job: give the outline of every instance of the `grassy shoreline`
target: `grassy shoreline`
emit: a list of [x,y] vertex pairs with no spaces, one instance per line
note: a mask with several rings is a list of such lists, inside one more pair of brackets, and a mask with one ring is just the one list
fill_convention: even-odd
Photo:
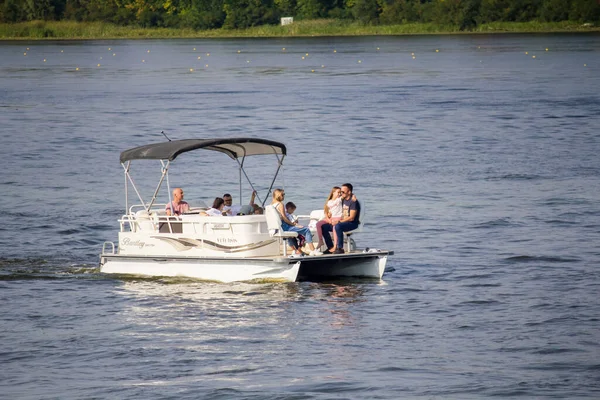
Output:
[[419,23],[395,25],[364,25],[354,22],[340,20],[324,19],[320,20],[299,21],[287,26],[277,26],[273,25],[254,27],[242,30],[227,30],[223,29],[200,31],[190,29],[125,27],[99,22],[47,21],[35,21],[13,24],[0,24],[0,40],[21,40],[128,39],[196,38],[295,37],[330,36],[407,35],[436,34],[479,34],[502,33],[547,33],[570,32],[600,32],[600,27],[568,21],[553,23],[544,23],[533,21],[524,23],[510,22],[501,22],[481,25],[469,31],[460,31],[458,27]]

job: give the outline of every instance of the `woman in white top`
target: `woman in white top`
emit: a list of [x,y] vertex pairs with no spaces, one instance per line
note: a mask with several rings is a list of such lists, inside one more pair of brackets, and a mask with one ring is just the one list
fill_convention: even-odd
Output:
[[[339,221],[342,217],[342,205],[341,188],[337,186],[334,186],[331,191],[328,197],[324,206],[324,218],[317,223],[316,227],[318,238],[318,243],[316,248],[320,249],[324,244],[322,232],[322,226],[327,223],[331,224],[335,221]],[[334,243],[337,243],[335,230],[333,231],[334,239]]]
[[225,215],[223,210],[224,206],[224,199],[220,197],[216,197],[214,201],[212,207],[207,210],[203,212],[201,212],[201,215],[208,216],[221,216]]
[[[312,235],[309,229],[301,225],[296,221],[292,221],[287,217],[285,208],[283,203],[285,195],[285,192],[281,189],[275,189],[273,192],[273,199],[271,205],[278,211],[281,221],[281,226],[284,231],[292,231],[304,236],[306,244],[310,251],[309,255],[314,256],[323,254],[314,248],[312,241]],[[296,238],[291,238],[287,241],[294,250],[292,257],[302,256],[304,254],[298,246]]]

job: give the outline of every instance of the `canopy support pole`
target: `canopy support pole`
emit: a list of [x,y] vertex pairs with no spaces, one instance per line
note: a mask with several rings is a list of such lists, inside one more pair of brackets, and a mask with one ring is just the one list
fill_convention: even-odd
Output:
[[260,206],[264,208],[264,204],[267,200],[273,188],[276,179],[279,173],[279,172],[283,165],[283,160],[285,157],[285,155],[282,155],[281,158],[276,154],[275,155],[278,160],[278,166],[270,186],[265,199]]
[[[158,184],[146,211],[148,211],[149,212],[157,197],[159,190],[162,185],[163,180],[164,182],[165,177],[167,177],[167,182],[168,182],[168,168],[170,164],[170,161],[167,161],[165,165],[164,160],[160,160],[162,165],[161,171],[162,170],[161,178]],[[169,204],[172,204],[170,190],[169,192]],[[168,183],[167,184],[169,187]]]
[[[125,171],[126,180],[126,182],[128,178],[132,185],[132,186],[138,197],[141,203],[145,205],[143,199],[140,194],[137,188],[133,179],[129,173],[130,165],[131,161],[128,161],[127,165],[126,165],[122,163],[122,165]],[[126,211],[127,215],[129,213],[129,209],[127,209]],[[126,200],[127,203],[129,202]],[[128,204],[127,205],[126,207],[128,207]]]
[[131,161],[128,161],[126,165],[122,164],[124,168],[124,174],[125,194],[125,204],[126,202],[125,214],[129,214],[128,199],[128,183],[127,176],[128,174]]

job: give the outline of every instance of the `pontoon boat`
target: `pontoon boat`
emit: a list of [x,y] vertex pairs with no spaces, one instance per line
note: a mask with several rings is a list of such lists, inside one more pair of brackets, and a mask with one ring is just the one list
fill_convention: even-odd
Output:
[[[180,155],[195,150],[209,150],[223,153],[238,163],[241,193],[243,174],[254,189],[244,169],[245,158],[252,156],[274,157],[277,163],[275,175],[264,198],[268,199],[287,152],[285,145],[275,141],[253,138],[223,138],[219,139],[184,139],[146,145],[121,152],[120,160],[125,173],[125,196],[126,212],[119,220],[118,244],[105,241],[100,258],[101,273],[109,273],[154,276],[181,276],[221,282],[268,280],[292,281],[303,280],[318,280],[335,277],[363,277],[380,279],[383,275],[388,257],[393,251],[357,249],[350,234],[345,236],[345,253],[295,258],[287,248],[287,239],[297,234],[282,230],[277,211],[268,204],[265,208],[265,213],[260,215],[210,216],[201,215],[202,208],[191,208],[187,214],[168,216],[165,211],[166,204],[157,204],[159,192],[164,183],[171,202],[171,190],[168,177],[170,164]],[[130,174],[132,162],[138,160],[160,160],[161,175],[157,187],[149,201],[144,201]],[[131,186],[141,203],[130,206],[128,195]]]

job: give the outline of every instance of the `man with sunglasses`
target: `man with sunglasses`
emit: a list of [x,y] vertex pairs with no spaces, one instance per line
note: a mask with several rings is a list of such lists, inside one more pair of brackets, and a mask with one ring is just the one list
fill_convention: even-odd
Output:
[[[353,194],[353,187],[351,183],[346,183],[341,186],[342,204],[342,217],[339,221],[335,221],[331,224],[327,223],[322,226],[323,238],[328,248],[323,254],[343,254],[343,233],[357,229],[359,225],[360,211],[360,204]],[[335,229],[337,237],[337,243],[334,244],[331,238],[331,232]]]
[[224,206],[223,211],[228,215],[233,216],[238,214],[241,208],[241,205],[233,205],[233,200],[231,194],[227,193],[225,193],[222,198],[223,198],[224,202]]
[[[231,194],[225,193],[222,197],[224,201],[224,206],[223,210],[226,214],[230,216],[234,216],[239,214],[243,206],[241,205],[233,205],[233,200]],[[256,191],[253,191],[251,197],[249,205],[254,208],[254,203],[257,193]],[[247,213],[244,215],[248,215]]]

